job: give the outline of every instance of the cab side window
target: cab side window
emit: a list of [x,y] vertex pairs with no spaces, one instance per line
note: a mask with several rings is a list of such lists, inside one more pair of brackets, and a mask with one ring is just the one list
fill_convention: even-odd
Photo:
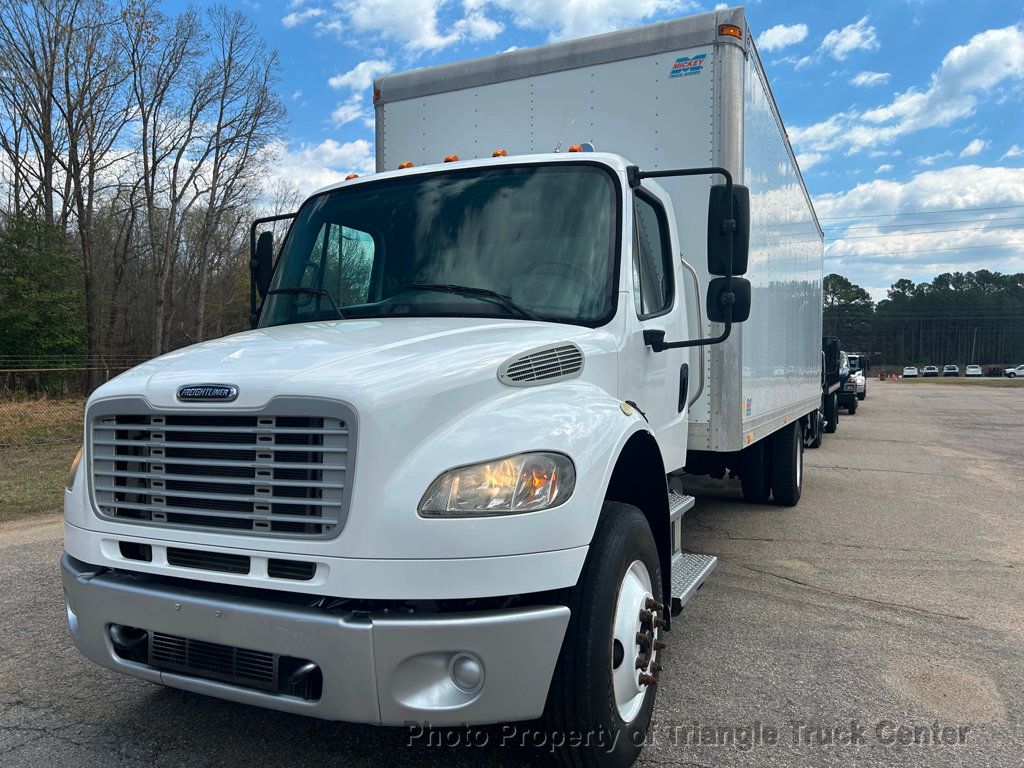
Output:
[[634,198],[634,236],[633,283],[636,311],[639,318],[644,319],[662,314],[670,308],[673,298],[673,272],[667,225],[664,212],[660,205],[637,194]]

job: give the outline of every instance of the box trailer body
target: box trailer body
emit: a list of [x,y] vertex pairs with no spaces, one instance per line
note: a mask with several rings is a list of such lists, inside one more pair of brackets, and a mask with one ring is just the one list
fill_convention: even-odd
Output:
[[[62,572],[69,628],[78,650],[102,666],[161,684],[296,714],[373,724],[449,726],[521,721],[525,742],[553,751],[565,764],[626,768],[638,757],[651,716],[666,633],[717,562],[683,546],[682,517],[694,504],[674,470],[737,468],[748,499],[792,507],[800,498],[804,441],[820,416],[821,235],[741,13],[727,11],[377,81],[378,173],[344,180],[313,194],[292,214],[257,220],[251,227],[253,329],[149,360],[98,388],[86,402],[83,444],[65,491]],[[291,220],[279,250],[265,224]],[[752,311],[742,276],[748,228]],[[554,152],[587,141],[603,151]]]
[[[395,170],[400,163],[431,164],[453,153],[463,159],[489,157],[496,148],[513,155],[548,153],[586,141],[599,151],[616,153],[645,169],[722,166],[751,191],[751,213],[749,269],[753,293],[750,317],[721,345],[692,349],[689,367],[699,384],[690,398],[689,451],[736,452],[816,409],[820,403],[823,236],[741,9],[729,9],[649,26],[380,78],[374,85],[377,171]],[[697,288],[686,286],[692,322],[709,338],[721,332],[701,311],[702,293],[710,277],[706,267],[708,188],[721,180],[712,176],[658,179],[672,199],[682,260],[697,274]],[[742,38],[718,35],[722,24],[742,29]]]

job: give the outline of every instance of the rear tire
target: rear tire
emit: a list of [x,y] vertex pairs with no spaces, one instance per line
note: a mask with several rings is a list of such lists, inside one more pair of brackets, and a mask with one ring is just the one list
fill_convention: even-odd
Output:
[[831,434],[836,432],[838,428],[839,415],[838,394],[834,393],[826,399],[824,416],[826,421],[825,432]]
[[[568,600],[571,616],[550,688],[541,727],[553,737],[544,746],[550,750],[556,735],[586,734],[585,744],[556,748],[551,756],[555,764],[575,768],[627,768],[635,762],[645,742],[655,700],[656,686],[639,684],[635,663],[641,651],[635,636],[640,627],[640,613],[648,596],[660,601],[662,594],[662,578],[656,544],[646,519],[637,507],[617,502],[605,502],[583,571]],[[637,616],[635,628],[630,618],[635,611]],[[651,650],[652,665],[658,652]]]
[[799,502],[802,491],[803,467],[803,443],[799,423],[794,423],[783,428],[772,435],[771,460],[771,481],[774,503],[781,506],[794,506]]
[[740,473],[741,486],[744,500],[750,503],[763,504],[768,502],[771,492],[770,460],[765,446],[766,440],[761,440],[743,451],[743,463]]

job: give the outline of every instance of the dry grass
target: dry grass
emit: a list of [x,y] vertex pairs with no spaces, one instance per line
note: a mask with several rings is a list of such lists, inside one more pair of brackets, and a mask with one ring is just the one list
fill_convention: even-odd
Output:
[[77,443],[81,441],[84,399],[76,398],[62,399],[10,399],[0,400],[0,450],[13,446],[27,446],[47,444]]
[[60,512],[63,501],[63,489],[67,481],[70,464],[79,446],[75,444],[33,446],[14,448],[0,448],[0,523],[28,515]]

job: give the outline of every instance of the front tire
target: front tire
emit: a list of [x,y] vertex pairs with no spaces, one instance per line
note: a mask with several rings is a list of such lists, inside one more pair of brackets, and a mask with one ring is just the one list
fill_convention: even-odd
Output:
[[[571,616],[541,722],[547,734],[591,734],[580,745],[559,747],[552,755],[557,765],[576,768],[629,768],[639,756],[646,738],[655,699],[655,685],[642,684],[640,674],[656,674],[656,648],[649,642],[649,664],[642,670],[636,669],[637,658],[645,654],[638,641],[638,634],[661,636],[656,621],[645,622],[640,612],[651,610],[649,601],[658,602],[662,595],[662,578],[655,540],[644,516],[634,505],[606,501],[581,576],[568,597]],[[652,611],[655,619],[663,619],[666,609]]]
[[799,423],[793,423],[772,434],[771,464],[772,470],[771,480],[774,503],[781,506],[794,506],[799,502],[802,491],[803,467],[803,455],[804,447]]
[[860,401],[864,401],[866,398],[866,386],[864,390],[864,391],[857,394],[857,399]]

